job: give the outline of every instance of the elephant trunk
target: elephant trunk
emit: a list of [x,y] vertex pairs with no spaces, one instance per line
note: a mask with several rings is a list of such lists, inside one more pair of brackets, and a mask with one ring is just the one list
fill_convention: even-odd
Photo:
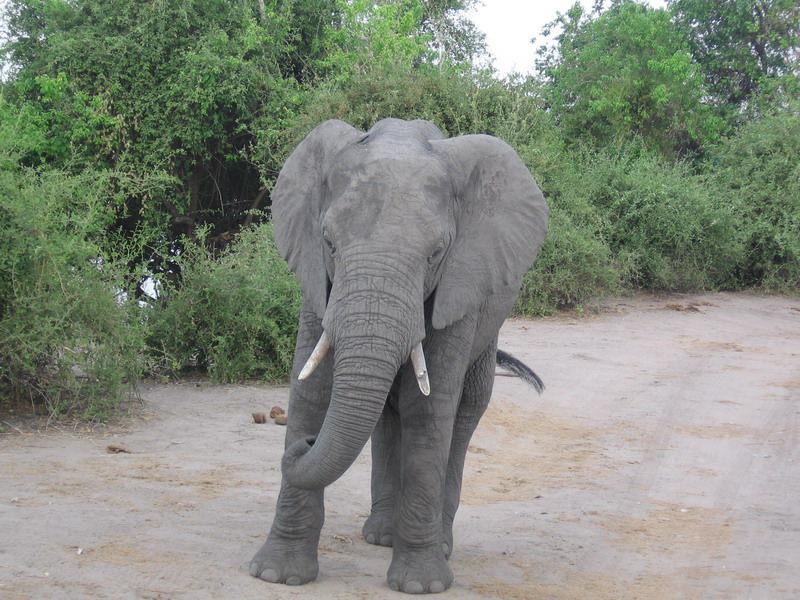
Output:
[[398,371],[408,358],[411,348],[425,336],[421,288],[404,278],[408,284],[398,286],[395,273],[393,286],[386,286],[388,277],[366,274],[350,275],[344,283],[335,284],[323,324],[332,341],[334,364],[332,392],[330,406],[318,436],[297,441],[286,449],[282,463],[283,474],[289,484],[302,489],[317,489],[331,484],[343,474],[355,460],[368,440],[382,412],[391,387]]

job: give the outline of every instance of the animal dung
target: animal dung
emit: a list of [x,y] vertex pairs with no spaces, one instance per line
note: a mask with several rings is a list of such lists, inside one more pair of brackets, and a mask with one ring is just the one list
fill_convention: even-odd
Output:
[[288,421],[288,416],[283,408],[279,406],[274,406],[270,412],[270,417],[274,419],[274,422],[278,425],[286,425]]
[[[285,409],[279,406],[273,406],[269,413],[269,418],[274,420],[275,423],[279,425],[286,425],[288,420],[288,416],[286,413]],[[253,421],[257,424],[262,424],[266,423],[268,418],[266,413],[262,412],[253,412],[252,415]]]
[[108,445],[106,449],[107,453],[115,454],[119,454],[124,453],[130,454],[132,452],[121,446],[113,445]]

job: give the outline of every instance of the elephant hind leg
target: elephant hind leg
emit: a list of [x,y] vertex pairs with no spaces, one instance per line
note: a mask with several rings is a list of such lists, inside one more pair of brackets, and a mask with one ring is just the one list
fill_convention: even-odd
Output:
[[489,403],[493,387],[496,357],[497,338],[488,347],[467,370],[465,377],[463,391],[455,421],[446,478],[443,517],[443,529],[445,553],[449,559],[453,549],[453,523],[460,501],[465,460],[471,438]]

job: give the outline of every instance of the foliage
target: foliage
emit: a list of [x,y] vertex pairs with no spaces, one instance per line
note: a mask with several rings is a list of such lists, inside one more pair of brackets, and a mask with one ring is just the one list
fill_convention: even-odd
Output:
[[[120,122],[108,113],[106,102],[101,96],[92,96],[77,88],[62,73],[55,76],[45,75],[19,80],[15,91],[23,96],[35,98],[35,102],[21,104],[21,114],[17,115],[15,127],[24,128],[22,139],[27,146],[21,152],[19,158],[22,163],[31,166],[46,164],[55,165],[78,172],[82,169],[97,166],[97,157],[111,150],[118,136]],[[4,110],[10,113],[16,112],[6,103]]]
[[604,217],[602,235],[619,260],[627,264],[629,285],[640,288],[684,291],[694,289],[729,287],[735,284],[733,274],[742,256],[741,241],[730,205],[715,201],[705,180],[693,174],[686,163],[669,163],[648,151],[628,146],[621,150],[610,148],[583,159],[585,176],[584,187],[590,201]]
[[[165,213],[174,220],[216,223],[219,234],[242,222],[258,195],[261,182],[247,155],[254,135],[250,125],[257,121],[263,137],[284,125],[297,101],[294,83],[282,77],[282,69],[291,67],[291,60],[285,56],[287,44],[293,35],[291,3],[268,2],[262,14],[253,2],[204,0],[121,2],[114,0],[47,1],[13,0],[9,3],[10,40],[4,50],[18,72],[12,89],[21,102],[57,126],[47,139],[52,143],[43,150],[49,162],[60,166],[75,159],[70,152],[76,148],[95,165],[121,170],[138,179],[159,171],[173,177],[173,184],[156,203],[135,195],[125,199],[125,218],[118,223],[129,232],[143,226],[163,227]],[[68,137],[57,131],[88,110],[95,121],[82,128],[69,127]]]
[[448,67],[432,70],[420,70],[399,66],[382,68],[375,67],[372,71],[338,84],[322,85],[309,93],[303,112],[286,131],[285,145],[291,149],[317,124],[326,118],[339,118],[362,130],[368,130],[376,121],[389,116],[410,119],[418,118],[431,120],[448,136],[476,133],[487,133],[501,137],[520,147],[528,144],[537,145],[543,136],[557,144],[554,139],[558,137],[547,114],[540,109],[540,102],[533,92],[531,82],[517,84],[499,81],[485,74],[466,77],[457,69]]
[[679,291],[738,287],[736,272],[744,257],[743,239],[732,206],[712,194],[707,179],[693,173],[686,163],[670,163],[643,146],[625,143],[613,145],[603,151],[587,150],[566,151],[560,154],[560,166],[542,180],[542,186],[551,207],[551,214],[548,235],[535,265],[524,280],[515,312],[519,314],[544,314],[557,308],[580,305],[591,298],[636,289],[653,289]]
[[407,1],[375,3],[367,0],[340,1],[341,21],[335,28],[331,27],[329,34],[330,49],[323,65],[333,79],[343,81],[374,67],[384,68],[396,65],[411,65],[416,62],[429,62],[427,38],[417,27],[423,16],[422,4],[413,0]]
[[466,17],[466,12],[478,4],[480,0],[420,0],[423,10],[423,18],[420,24],[420,30],[430,35],[430,46],[435,55],[435,62],[440,66],[446,65],[468,67],[476,64],[487,51],[483,33]]
[[617,264],[611,250],[590,223],[582,221],[568,210],[554,210],[551,215],[547,237],[534,266],[524,277],[519,297],[514,309],[514,315],[545,315],[560,309],[579,306],[593,297],[617,293],[622,290],[622,276],[625,266]]
[[18,166],[16,153],[33,146],[7,112],[0,130],[0,227],[4,233],[0,242],[0,401],[43,405],[51,415],[81,415],[87,418],[102,418],[116,401],[134,387],[146,367],[141,359],[145,336],[138,323],[138,312],[125,294],[126,272],[103,255],[102,230],[115,217],[107,204],[108,174],[87,170],[76,176],[59,170]]
[[[302,84],[311,84],[322,75],[320,65],[325,62],[327,52],[329,48],[328,37],[333,24],[341,22],[341,10],[342,0],[285,0],[278,4],[270,3],[271,6],[282,7],[287,20],[288,32],[285,45],[278,57],[281,72],[285,78],[293,79]],[[267,15],[267,0],[259,0],[262,22],[268,18],[274,18],[273,14]]]
[[550,27],[561,27],[555,48],[541,48],[538,64],[546,83],[545,93],[551,109],[562,126],[566,139],[593,143],[599,147],[617,138],[641,138],[652,148],[669,157],[685,154],[715,138],[722,126],[702,102],[705,93],[697,65],[692,62],[687,42],[673,26],[668,11],[648,7],[629,0],[615,0],[605,13],[586,14],[578,3]]
[[485,48],[482,35],[473,24],[462,16],[463,11],[475,4],[476,0],[384,0],[377,2],[366,0],[338,0],[338,19],[330,24],[323,38],[327,46],[326,56],[319,62],[320,73],[330,80],[341,84],[375,70],[384,71],[399,67],[420,69],[425,67],[469,64]]
[[680,29],[689,41],[690,52],[704,75],[710,95],[716,105],[731,110],[735,119],[735,113],[760,96],[773,97],[777,95],[796,96],[800,91],[797,79],[798,59],[797,50],[800,45],[800,5],[794,0],[761,0],[757,2],[733,2],[726,0],[669,0],[669,7]]
[[764,118],[747,123],[736,133],[721,143],[707,165],[709,177],[718,196],[718,202],[732,207],[746,242],[746,255],[738,277],[742,284],[763,286],[769,290],[800,290],[800,160],[800,105],[796,103],[785,108],[776,109]]
[[287,378],[291,365],[301,296],[296,281],[274,246],[270,224],[244,230],[219,256],[209,250],[201,238],[187,241],[183,251],[176,259],[183,275],[179,284],[167,279],[159,280],[159,298],[147,312],[150,346],[154,352],[158,370],[167,374],[179,374],[188,370],[206,371],[215,381],[228,382],[251,378],[273,381]]

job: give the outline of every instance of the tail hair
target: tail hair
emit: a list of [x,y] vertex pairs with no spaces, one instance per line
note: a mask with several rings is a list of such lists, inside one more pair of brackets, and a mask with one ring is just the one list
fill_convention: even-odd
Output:
[[508,353],[498,349],[496,353],[496,362],[499,367],[512,373],[522,379],[530,385],[540,394],[544,391],[545,386],[541,378],[529,367],[521,361]]

